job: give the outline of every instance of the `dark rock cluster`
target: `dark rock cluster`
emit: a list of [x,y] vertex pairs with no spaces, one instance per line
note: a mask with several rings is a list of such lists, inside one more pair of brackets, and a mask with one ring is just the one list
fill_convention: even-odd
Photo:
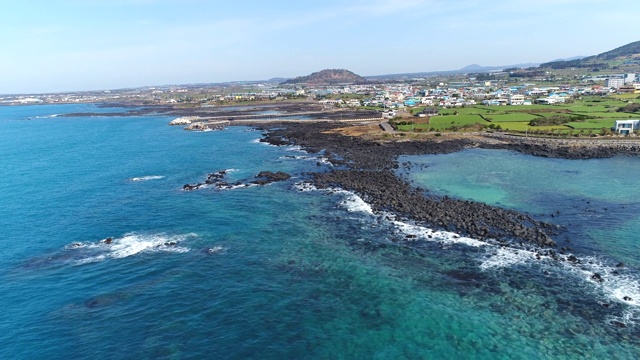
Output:
[[248,180],[238,181],[234,183],[230,183],[225,180],[227,174],[227,170],[223,170],[208,174],[204,182],[193,184],[186,184],[181,188],[186,191],[190,191],[199,189],[203,187],[210,186],[220,190],[225,189],[229,189],[241,187],[247,187],[255,185],[266,185],[274,182],[286,180],[291,177],[289,174],[282,172],[263,171],[256,175],[255,180],[250,181]]
[[447,197],[426,196],[420,189],[416,189],[389,170],[336,170],[328,173],[315,173],[314,180],[316,186],[322,188],[337,186],[358,194],[377,211],[388,211],[408,217],[416,221],[423,222],[440,229],[464,233],[479,239],[493,238],[498,239],[516,239],[526,241],[541,246],[556,246],[550,236],[555,230],[554,226],[537,221],[527,215],[513,211],[487,205],[483,203],[454,199]]
[[590,143],[586,142],[582,145],[574,145],[572,146],[555,144],[553,139],[546,141],[530,142],[524,141],[520,142],[516,141],[512,141],[507,143],[489,144],[482,144],[482,148],[503,149],[507,149],[530,155],[546,157],[572,159],[610,158],[619,154],[636,154],[640,153],[640,145],[628,144],[616,144],[614,141],[609,144],[604,144],[600,143],[595,146],[595,142]]
[[266,171],[262,171],[256,175],[256,179],[250,183],[260,185],[265,185],[273,182],[280,181],[288,180],[292,176],[288,174],[280,171],[276,172]]

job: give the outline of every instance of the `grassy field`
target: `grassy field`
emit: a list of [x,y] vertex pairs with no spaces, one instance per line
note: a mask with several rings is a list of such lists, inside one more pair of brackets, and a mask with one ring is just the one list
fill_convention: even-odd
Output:
[[439,130],[443,130],[451,128],[468,126],[474,124],[488,124],[480,116],[476,115],[454,115],[450,116],[445,116],[435,117],[431,119],[429,126],[434,129]]
[[[499,127],[504,130],[516,132],[541,132],[568,133],[599,133],[602,128],[611,129],[617,119],[640,119],[640,113],[626,113],[616,111],[632,102],[640,103],[640,99],[637,94],[624,94],[609,97],[591,96],[577,99],[573,102],[565,104],[518,106],[489,106],[479,105],[448,109],[439,109],[439,115],[431,117],[427,123],[427,118],[419,118],[403,119],[407,121],[413,121],[413,125],[401,125],[397,127],[399,131],[453,131],[476,130],[483,127]],[[573,120],[565,125],[545,126],[530,126],[529,121],[543,117],[547,118],[559,116]],[[417,113],[424,108],[415,108],[412,113]]]
[[621,119],[636,118],[640,118],[640,114],[636,114],[617,112],[592,112],[590,113],[575,113],[577,114],[581,114],[593,119],[614,119],[612,120]]
[[439,114],[442,115],[474,115],[480,114],[482,115],[496,113],[500,113],[500,108],[496,107],[495,108],[479,106],[472,106],[470,107],[461,108],[445,109],[440,109]]
[[525,113],[509,113],[507,114],[494,114],[484,116],[492,122],[498,123],[507,122],[528,122],[539,117],[535,114]]
[[612,128],[612,121],[608,120],[588,120],[583,122],[571,122],[565,125],[567,127],[577,129],[590,129],[599,130],[603,128]]
[[501,122],[500,125],[503,130],[508,131],[526,132],[539,131],[567,130],[568,128],[565,126],[560,125],[556,126],[529,126],[527,122]]

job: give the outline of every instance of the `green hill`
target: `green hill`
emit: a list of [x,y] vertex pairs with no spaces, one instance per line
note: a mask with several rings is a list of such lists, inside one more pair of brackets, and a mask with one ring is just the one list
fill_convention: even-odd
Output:
[[567,61],[555,61],[541,64],[540,67],[545,68],[561,69],[568,68],[601,68],[605,69],[610,67],[609,62],[615,60],[626,57],[633,57],[640,56],[640,41],[634,42],[600,54],[579,59]]
[[366,79],[348,70],[342,69],[325,69],[306,76],[297,77],[283,82],[283,84],[317,84],[324,85],[347,84],[356,84],[367,83]]

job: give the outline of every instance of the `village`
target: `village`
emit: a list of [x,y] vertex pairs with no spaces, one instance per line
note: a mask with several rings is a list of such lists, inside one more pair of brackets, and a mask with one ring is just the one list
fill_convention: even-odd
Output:
[[350,111],[349,119],[355,119],[353,111],[368,111],[366,118],[371,118],[371,113],[377,113],[380,119],[387,119],[396,131],[404,133],[493,130],[555,136],[591,136],[616,134],[634,137],[640,128],[637,112],[637,100],[640,93],[640,80],[637,73],[574,76],[570,81],[554,75],[528,78],[518,76],[518,69],[485,73],[449,75],[445,76],[365,80],[354,83],[292,83],[276,81],[181,85],[53,94],[11,95],[0,95],[0,105],[76,103],[114,103],[132,106],[159,106],[186,111],[220,111],[240,106],[269,106],[273,104],[316,104],[318,109],[328,112]]

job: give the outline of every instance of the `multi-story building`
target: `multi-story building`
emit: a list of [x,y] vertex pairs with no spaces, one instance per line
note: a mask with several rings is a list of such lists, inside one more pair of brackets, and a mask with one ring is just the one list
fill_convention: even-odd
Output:
[[625,85],[625,80],[624,78],[612,77],[611,78],[607,78],[605,81],[605,87],[608,88],[619,88]]

